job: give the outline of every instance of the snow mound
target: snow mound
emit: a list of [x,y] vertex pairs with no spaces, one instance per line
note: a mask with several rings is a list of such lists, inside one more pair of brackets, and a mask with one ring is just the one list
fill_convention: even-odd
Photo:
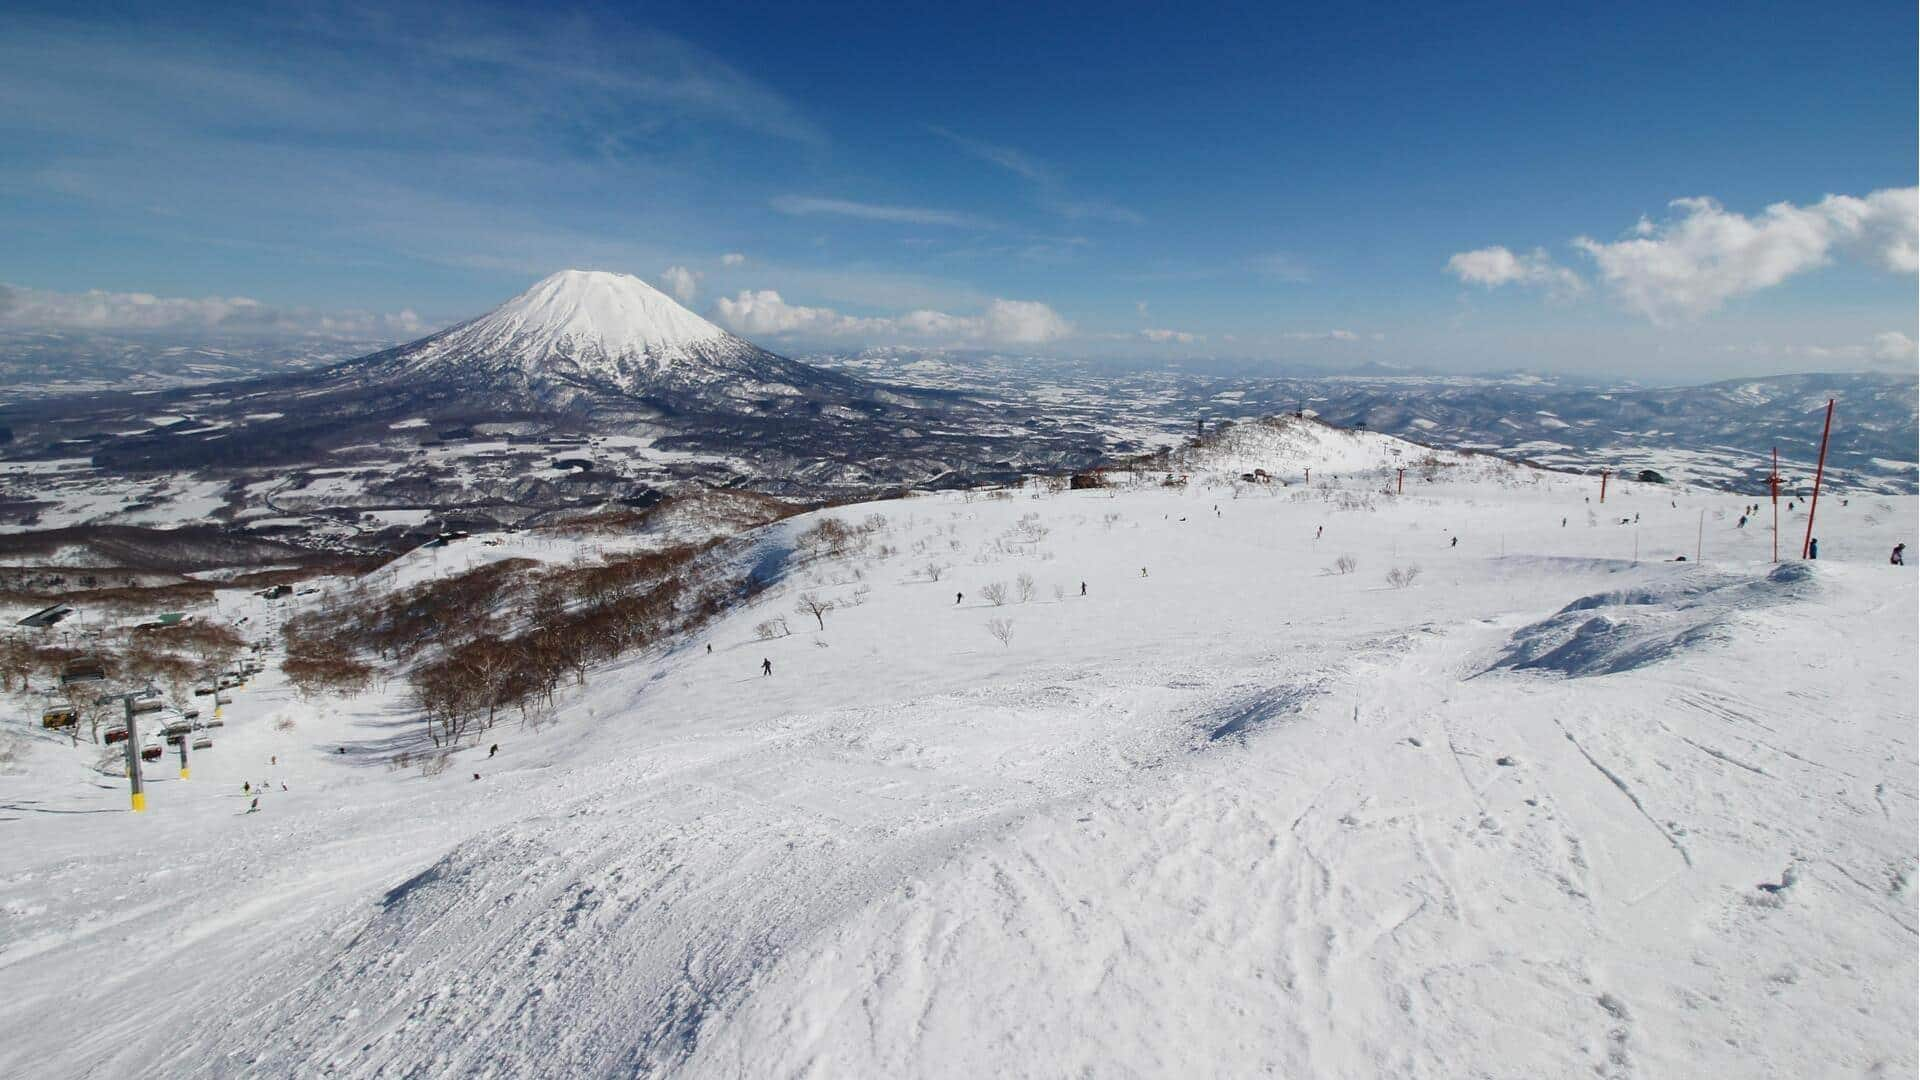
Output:
[[1636,589],[1593,594],[1571,602],[1553,616],[1515,631],[1495,669],[1553,672],[1575,678],[1622,673],[1674,658],[1690,650],[1729,639],[1729,623],[1741,613],[1804,597],[1813,590],[1812,571],[1803,564],[1783,564],[1760,578],[1691,575],[1679,581]]
[[1398,438],[1364,430],[1343,429],[1312,418],[1282,415],[1220,426],[1219,430],[1197,439],[1174,455],[1175,466],[1186,471],[1248,473],[1258,469],[1277,475],[1293,474],[1308,469],[1350,473],[1420,465],[1457,465],[1468,459],[1457,452],[1436,450]]

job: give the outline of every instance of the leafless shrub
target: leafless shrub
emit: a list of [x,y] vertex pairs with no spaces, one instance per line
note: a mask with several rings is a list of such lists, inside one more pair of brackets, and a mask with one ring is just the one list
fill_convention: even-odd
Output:
[[930,561],[922,567],[922,574],[931,582],[938,582],[947,568],[936,561]]
[[1017,576],[1015,586],[1019,601],[1023,603],[1030,602],[1034,597],[1037,586],[1035,580],[1031,574],[1023,572]]
[[995,607],[1004,605],[1008,597],[1008,586],[1002,582],[994,582],[982,587],[981,591],[983,596]]
[[799,599],[795,608],[795,613],[815,616],[819,630],[824,630],[824,614],[835,609],[835,605],[832,601],[824,599],[813,593],[804,593]]
[[296,724],[293,718],[289,716],[283,715],[276,718],[272,726],[275,731],[284,732],[290,731],[294,729]]
[[1353,573],[1357,568],[1357,559],[1350,554],[1343,554],[1335,560],[1333,565],[1336,573],[1340,575],[1347,575]]
[[1014,633],[1014,625],[1012,619],[1002,618],[995,618],[988,621],[987,628],[991,636],[1005,647],[1009,646]]
[[772,640],[790,635],[790,630],[784,616],[776,616],[755,625],[754,632],[757,640]]
[[1416,565],[1409,565],[1408,567],[1391,569],[1386,576],[1387,584],[1396,589],[1403,589],[1412,585],[1421,573],[1420,567]]
[[420,776],[429,778],[436,777],[444,773],[450,765],[451,755],[447,750],[424,755],[419,762]]

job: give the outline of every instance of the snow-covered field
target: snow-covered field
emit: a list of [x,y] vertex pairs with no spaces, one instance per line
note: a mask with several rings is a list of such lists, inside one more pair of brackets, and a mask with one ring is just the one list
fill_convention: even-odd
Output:
[[[145,816],[79,752],[8,721],[18,759],[0,785],[0,1076],[421,1076],[1904,1076],[1916,1071],[1916,584],[1886,553],[1916,535],[1914,498],[1822,499],[1820,562],[1773,568],[1761,524],[1737,528],[1742,496],[1615,483],[1602,507],[1593,481],[1478,462],[1384,495],[1379,474],[1257,485],[923,497],[826,511],[851,523],[885,515],[865,554],[810,563],[783,558],[817,514],[766,527],[746,557],[783,570],[781,583],[680,646],[601,669],[539,726],[497,725],[435,776],[393,760],[425,739],[399,692],[303,703],[268,674],[241,694],[187,782],[158,767]],[[836,601],[821,630],[793,608],[802,591]],[[260,813],[246,814],[241,782],[270,782]],[[1796,553],[1802,514],[1783,513],[1783,552]],[[757,641],[752,627],[777,615],[793,635]],[[1418,565],[1405,589],[1385,576]]]

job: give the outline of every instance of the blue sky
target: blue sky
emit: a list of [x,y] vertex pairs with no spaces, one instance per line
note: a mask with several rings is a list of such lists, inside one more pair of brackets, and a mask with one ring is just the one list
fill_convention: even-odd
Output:
[[1473,371],[1518,366],[1675,377],[1841,368],[1914,369],[1915,12],[1912,4],[1785,6],[1340,5],[1202,10],[1195,6],[749,5],[693,3],[528,12],[509,7],[15,5],[0,15],[0,278],[14,298],[0,320],[148,326],[186,335],[245,315],[284,333],[329,328],[400,337],[482,311],[548,272],[572,266],[628,271],[675,290],[697,311],[779,348],[943,343],[1089,356],[1225,356],[1338,365],[1371,360]]

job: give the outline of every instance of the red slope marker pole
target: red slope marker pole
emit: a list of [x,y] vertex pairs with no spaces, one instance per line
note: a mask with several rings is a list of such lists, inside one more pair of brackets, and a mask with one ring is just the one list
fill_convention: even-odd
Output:
[[1607,479],[1610,472],[1605,469],[1601,469],[1601,481],[1599,501],[1604,504],[1606,493]]
[[1815,513],[1824,475],[1824,463],[1827,452],[1835,401],[1830,399],[1828,405],[1812,497],[1810,501],[1806,534],[1803,543],[1802,558],[1806,559],[1810,553]]

